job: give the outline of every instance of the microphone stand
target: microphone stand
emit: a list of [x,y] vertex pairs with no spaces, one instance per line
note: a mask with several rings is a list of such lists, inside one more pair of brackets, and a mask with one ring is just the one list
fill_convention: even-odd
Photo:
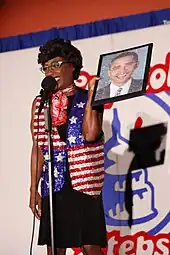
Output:
[[51,237],[51,241],[52,255],[57,255],[57,249],[55,249],[54,240],[54,227],[53,210],[53,184],[52,161],[51,144],[52,143],[51,138],[51,118],[50,109],[51,101],[51,97],[49,97],[46,101],[46,109],[44,110],[45,122],[45,130],[48,134],[48,151],[49,155],[48,166],[49,186],[49,195],[50,213],[50,221]]

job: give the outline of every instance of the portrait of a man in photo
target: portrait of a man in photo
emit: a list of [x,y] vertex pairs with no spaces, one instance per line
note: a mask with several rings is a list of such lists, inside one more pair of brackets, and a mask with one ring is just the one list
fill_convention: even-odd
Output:
[[121,53],[111,60],[109,67],[108,73],[109,81],[107,84],[103,84],[103,86],[100,86],[98,90],[96,91],[95,100],[107,99],[108,98],[115,97],[135,92],[142,90],[143,83],[143,79],[136,79],[133,77],[134,71],[138,68],[139,64],[138,54],[136,52],[132,51],[127,51],[129,52],[125,52]]

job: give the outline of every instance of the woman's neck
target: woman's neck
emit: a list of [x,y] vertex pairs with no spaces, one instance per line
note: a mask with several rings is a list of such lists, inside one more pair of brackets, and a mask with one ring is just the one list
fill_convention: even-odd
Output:
[[64,94],[67,96],[71,96],[71,95],[75,94],[76,90],[76,87],[74,83],[71,84],[65,88],[61,89],[60,87],[60,89],[63,93]]

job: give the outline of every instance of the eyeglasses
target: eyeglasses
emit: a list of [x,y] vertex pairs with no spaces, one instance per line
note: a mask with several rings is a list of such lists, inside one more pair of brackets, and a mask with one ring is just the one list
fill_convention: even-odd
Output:
[[55,61],[50,64],[52,65],[46,66],[42,66],[40,69],[41,72],[44,73],[48,72],[50,70],[48,69],[55,70],[60,68],[62,64],[67,63],[63,61]]

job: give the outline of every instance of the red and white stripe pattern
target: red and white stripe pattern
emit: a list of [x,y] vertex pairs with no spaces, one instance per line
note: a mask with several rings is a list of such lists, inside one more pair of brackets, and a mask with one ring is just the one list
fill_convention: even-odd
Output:
[[70,149],[69,149],[68,153],[69,157],[68,157],[70,169],[70,174],[72,182],[72,185],[74,189],[80,192],[87,193],[85,194],[96,196],[100,194],[103,186],[104,180],[104,147],[103,143],[99,143],[101,144],[91,144],[80,146],[75,149],[74,147]]
[[[48,148],[48,138],[47,133],[45,130],[45,117],[44,113],[45,109],[45,105],[43,108],[39,116],[39,123],[38,120],[38,111],[40,104],[40,99],[39,96],[36,100],[35,107],[34,123],[33,130],[34,137],[37,141],[37,134],[38,136],[38,144],[40,147],[41,148]],[[56,127],[52,127],[52,133],[51,135],[53,143],[53,148],[56,149],[64,149],[66,148],[66,144],[62,141],[61,140]]]

